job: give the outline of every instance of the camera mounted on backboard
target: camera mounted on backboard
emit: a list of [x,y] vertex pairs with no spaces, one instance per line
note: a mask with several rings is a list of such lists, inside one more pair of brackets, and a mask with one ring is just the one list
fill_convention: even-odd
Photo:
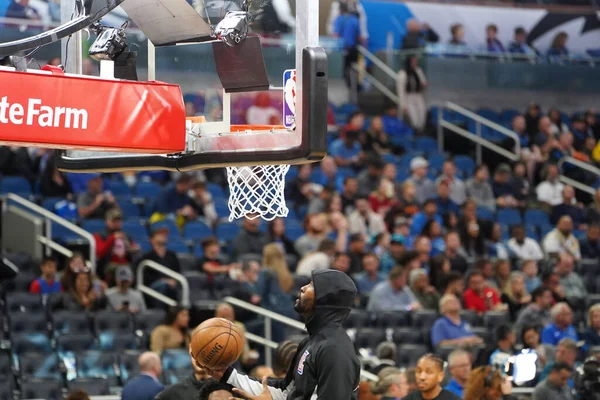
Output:
[[88,28],[98,35],[89,50],[89,56],[97,61],[104,60],[114,60],[126,50],[127,46],[125,30],[130,20],[128,20],[119,28],[106,27],[97,22],[93,24]]

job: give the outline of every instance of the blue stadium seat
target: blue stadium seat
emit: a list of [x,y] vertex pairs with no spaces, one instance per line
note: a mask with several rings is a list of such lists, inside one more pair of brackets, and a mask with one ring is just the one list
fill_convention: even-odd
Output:
[[140,217],[141,215],[140,205],[133,203],[131,199],[122,199],[118,201],[118,204],[125,218],[131,218]]
[[14,388],[12,381],[12,377],[8,379],[0,381],[0,400],[14,400],[13,388]]
[[60,365],[59,367],[60,360],[56,354],[27,353],[29,354],[23,354],[18,356],[19,370],[19,375],[21,378],[26,380],[32,378],[60,378]]
[[167,371],[164,373],[165,379],[167,385],[172,385],[180,383],[186,380],[189,376],[189,369],[182,369],[180,370],[173,370]]
[[98,349],[94,336],[90,333],[82,333],[80,334],[68,334],[60,336],[56,339],[58,353],[62,356],[74,357],[75,354],[85,351]]
[[338,108],[338,112],[347,116],[348,116],[354,112],[358,111],[359,109],[357,105],[352,103],[344,103]]
[[49,326],[46,313],[42,311],[43,312],[13,313],[9,315],[9,324],[11,336],[21,336],[39,334],[43,336],[48,336],[49,330]]
[[28,271],[21,271],[14,279],[4,282],[5,287],[4,288],[6,292],[28,292],[31,284],[33,280],[37,278],[38,276],[32,272]]
[[91,323],[88,314],[79,312],[65,311],[58,311],[51,314],[53,332],[56,337],[67,334],[84,334],[91,333]]
[[397,352],[398,356],[397,365],[405,368],[414,367],[417,363],[420,357],[424,354],[428,352],[427,346],[419,344],[402,344],[397,347]]
[[160,185],[154,182],[139,182],[135,187],[135,193],[136,197],[147,198],[155,198],[160,193],[161,189]]
[[299,226],[287,226],[285,232],[286,236],[292,241],[296,241],[297,239],[305,234],[303,227]]
[[412,312],[411,316],[412,322],[412,326],[419,329],[430,328],[433,324],[439,317],[437,312],[429,310],[419,310]]
[[42,312],[44,309],[41,296],[37,294],[25,293],[14,293],[6,297],[6,309],[9,313],[24,312],[22,313]]
[[493,211],[486,207],[477,207],[477,217],[483,220],[489,221],[494,220],[495,216]]
[[[110,395],[110,388],[109,381],[105,378],[101,377],[93,378],[83,378],[79,377],[73,380],[67,382],[67,389],[70,391],[78,390],[82,390],[86,392],[89,396],[105,396]],[[114,377],[114,381],[116,382],[116,377]]]
[[199,241],[214,234],[211,227],[209,227],[206,223],[199,221],[192,221],[194,222],[189,222],[184,225],[183,230],[183,236],[185,240]]
[[50,226],[52,239],[64,243],[72,243],[77,242],[84,239],[82,237],[68,228],[62,225],[57,223],[51,222]]
[[172,237],[167,244],[167,249],[175,253],[188,253],[190,252],[190,248],[182,239],[176,240],[175,241]]
[[193,248],[193,253],[196,257],[200,258],[204,257],[204,251],[201,245],[199,244],[195,244]]
[[375,317],[375,323],[377,327],[388,328],[397,328],[402,327],[409,326],[410,322],[410,312],[406,311],[385,311],[381,312],[378,312]]
[[13,193],[23,197],[29,197],[32,193],[32,189],[30,184],[25,178],[16,176],[5,176],[0,181],[0,193],[2,194]]
[[144,332],[149,332],[157,326],[163,323],[166,314],[165,310],[153,309],[149,310],[135,314],[134,319],[135,329]]
[[439,153],[434,153],[436,154],[430,154],[428,158],[429,164],[431,169],[439,173],[442,170],[443,164],[446,158],[444,155]]
[[47,335],[33,334],[35,335],[24,335],[16,336],[11,338],[12,350],[17,355],[21,354],[34,352],[41,353],[50,353],[52,350],[52,345]]
[[214,200],[215,199],[221,199],[226,197],[225,192],[221,186],[215,183],[209,182],[206,183],[206,188],[211,194]]
[[145,226],[138,221],[129,221],[125,220],[127,221],[123,221],[122,226],[123,232],[135,239],[140,239],[148,237],[148,232]]
[[421,331],[409,328],[395,328],[393,331],[393,342],[398,345],[411,344],[424,344],[423,336]]
[[162,360],[162,366],[164,371],[174,370],[186,368],[189,368],[190,362],[190,357],[188,349],[172,349],[163,351],[161,356]]
[[93,234],[93,233],[97,233],[102,232],[107,229],[106,228],[106,224],[104,220],[100,219],[85,219],[87,220],[83,220],[81,225],[83,229]]
[[469,177],[472,176],[475,168],[475,162],[471,157],[467,156],[457,156],[454,158],[454,162],[456,166],[456,167]]
[[539,242],[540,241],[540,237],[536,229],[536,226],[526,224],[526,236]]
[[0,382],[5,382],[12,381],[13,373],[12,363],[9,352],[3,351],[0,354]]
[[43,200],[42,205],[43,208],[52,212],[55,212],[55,207],[57,203],[64,200],[63,198],[57,197],[48,197]]
[[100,349],[104,351],[113,351],[134,350],[138,350],[139,344],[135,334],[131,333],[124,333],[102,332],[98,337]]
[[482,117],[490,120],[497,123],[501,121],[500,120],[498,113],[496,111],[486,108],[481,108],[477,110],[477,114]]
[[503,110],[502,110],[499,116],[502,123],[507,123],[512,124],[512,121],[514,117],[521,114],[518,110],[512,109],[505,109]]
[[[370,326],[370,315],[367,311],[358,309],[352,309],[350,313],[346,319],[344,323],[344,328],[349,329],[353,329],[351,328],[357,329]],[[307,277],[303,277],[303,278],[311,279]],[[307,282],[301,282],[304,284]]]
[[510,323],[510,317],[508,313],[500,311],[489,311],[483,314],[483,325],[487,330],[493,331],[501,325]]
[[520,212],[516,209],[501,209],[497,211],[497,216],[496,220],[501,224],[509,226],[518,225],[522,224],[522,218]]
[[96,333],[106,332],[125,333],[133,333],[134,329],[134,322],[132,316],[128,313],[113,311],[100,311],[102,312],[97,312],[94,318],[94,329]]
[[168,219],[164,219],[164,220],[157,222],[153,223],[150,227],[150,232],[155,228],[159,227],[168,229],[169,233],[169,238],[176,236],[181,236],[181,233],[177,225],[174,220]]
[[111,382],[111,386],[116,386],[117,382],[117,374],[114,366],[117,365],[117,355],[115,353],[92,350],[80,353],[76,355],[76,366],[77,376],[80,378],[108,378]]
[[383,163],[397,164],[399,160],[399,159],[396,155],[388,153],[384,153],[386,154],[382,154],[382,160],[385,162]]
[[419,137],[415,139],[415,148],[416,150],[424,152],[424,153],[437,152],[438,148],[438,144],[436,140],[432,138],[428,137]]
[[130,379],[132,379],[138,376],[140,371],[140,367],[138,361],[141,351],[137,350],[126,350],[119,353],[119,368],[122,382],[125,383]]
[[227,202],[223,201],[224,202],[216,202],[215,205],[215,210],[217,214],[218,217],[222,218],[226,218],[230,215],[230,211]]
[[234,223],[222,223],[217,226],[216,231],[216,235],[220,241],[228,242],[233,241],[240,231],[240,227]]
[[375,349],[379,343],[386,341],[386,333],[385,329],[381,328],[359,328],[356,333],[354,344],[356,349]]
[[132,193],[131,189],[125,182],[116,180],[105,180],[105,185],[106,189],[112,193],[116,197],[131,197]]
[[525,213],[525,221],[526,225],[541,226],[546,225],[550,225],[550,220],[548,214],[541,210],[527,210]]
[[58,400],[63,400],[62,385],[60,378],[54,379],[35,379],[24,381],[21,385],[21,399],[35,399]]

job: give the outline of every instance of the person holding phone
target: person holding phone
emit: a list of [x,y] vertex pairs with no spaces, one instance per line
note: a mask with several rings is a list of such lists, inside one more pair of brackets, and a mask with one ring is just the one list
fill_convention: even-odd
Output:
[[117,268],[115,276],[116,280],[116,286],[108,289],[106,292],[106,296],[109,304],[112,308],[118,311],[126,311],[132,313],[142,312],[146,310],[146,305],[142,294],[138,290],[130,288],[133,282],[133,272],[129,266],[121,266]]

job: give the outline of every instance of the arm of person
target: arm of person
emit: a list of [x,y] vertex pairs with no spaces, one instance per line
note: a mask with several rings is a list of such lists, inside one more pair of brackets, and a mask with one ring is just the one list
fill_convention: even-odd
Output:
[[102,204],[103,200],[103,195],[98,195],[91,204],[87,205],[85,205],[82,201],[78,201],[77,208],[78,213],[80,217],[84,219],[88,217]]
[[[406,85],[407,75],[403,70],[398,73],[397,86],[396,88],[399,101],[398,102],[401,110],[406,110]],[[403,119],[403,112],[398,116]]]
[[[250,377],[239,373],[234,368],[229,367],[223,374],[221,381],[231,385],[244,392],[253,396],[257,396],[264,392],[264,388],[261,382]],[[286,400],[289,389],[284,379],[267,379],[267,388],[271,396],[272,400]],[[209,373],[212,377],[218,378],[218,374],[211,370]]]
[[202,266],[203,271],[209,274],[225,273],[229,271],[231,267],[229,265],[225,266],[218,266],[214,265],[213,266],[211,262],[204,262]]

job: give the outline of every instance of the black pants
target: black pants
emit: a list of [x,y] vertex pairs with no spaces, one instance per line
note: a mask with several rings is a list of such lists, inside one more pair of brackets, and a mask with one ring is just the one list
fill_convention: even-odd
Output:
[[351,78],[353,73],[352,65],[358,62],[359,54],[357,46],[345,49],[344,58],[344,78],[348,87],[351,88],[352,82]]

